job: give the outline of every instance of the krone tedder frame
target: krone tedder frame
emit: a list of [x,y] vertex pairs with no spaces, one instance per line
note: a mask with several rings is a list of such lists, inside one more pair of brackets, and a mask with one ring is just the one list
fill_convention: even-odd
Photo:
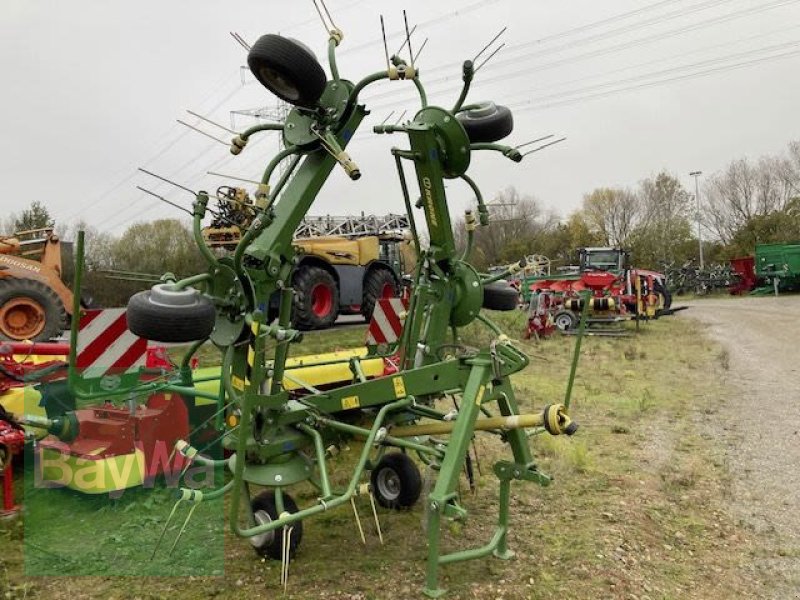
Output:
[[[463,90],[452,109],[429,106],[415,66],[394,55],[385,68],[354,84],[340,77],[335,58],[342,32],[331,27],[328,59],[332,77],[329,81],[312,53],[301,43],[276,35],[264,35],[250,49],[247,63],[257,79],[272,92],[294,106],[284,122],[256,125],[233,138],[231,152],[238,155],[257,132],[280,130],[286,146],[267,165],[256,195],[257,215],[230,257],[218,258],[206,247],[200,230],[210,197],[199,191],[193,209],[195,238],[210,267],[207,272],[179,281],[169,280],[131,298],[128,308],[129,328],[142,337],[165,342],[195,341],[192,352],[208,339],[223,353],[220,404],[227,407],[225,444],[231,455],[218,463],[230,468],[232,479],[216,491],[181,489],[179,502],[192,504],[231,492],[229,526],[237,535],[248,538],[259,553],[283,560],[285,574],[302,532],[301,521],[349,502],[360,493],[371,493],[384,506],[409,507],[419,496],[419,472],[405,452],[413,452],[439,472],[433,488],[426,499],[428,556],[425,594],[434,598],[444,593],[439,584],[440,565],[493,555],[506,560],[513,554],[507,548],[510,485],[516,479],[547,485],[551,479],[538,470],[532,458],[527,427],[557,435],[576,431],[562,404],[552,404],[538,414],[520,415],[510,378],[530,362],[489,319],[479,313],[482,307],[510,310],[516,307],[516,293],[497,277],[483,278],[468,262],[476,219],[468,212],[469,243],[465,252],[457,252],[445,190],[445,180],[461,179],[477,197],[479,221],[485,226],[489,218],[478,188],[466,173],[475,150],[495,151],[517,163],[523,156],[517,148],[496,144],[511,132],[513,124],[509,109],[489,103],[464,105],[474,73],[473,61],[463,63]],[[337,163],[356,181],[361,173],[344,149],[368,111],[357,99],[367,85],[387,79],[415,85],[422,106],[409,122],[374,126],[375,134],[404,134],[410,147],[392,150],[417,248],[421,248],[403,165],[413,165],[420,192],[416,207],[423,209],[431,244],[421,251],[403,330],[396,346],[373,348],[372,355],[397,356],[398,372],[370,380],[364,376],[357,359],[349,359],[354,376],[351,384],[323,391],[302,383],[305,395],[283,389],[289,347],[303,336],[290,327],[293,234]],[[499,521],[493,537],[482,547],[446,554],[440,553],[441,519],[466,517],[467,511],[459,504],[458,481],[475,431],[491,431],[509,444],[514,458],[494,464],[500,487]],[[327,449],[347,436],[365,440],[346,490],[335,490],[330,481]],[[478,319],[495,338],[486,348],[471,349],[459,344],[458,330]],[[304,481],[319,489],[319,498],[310,506],[298,508],[286,489]],[[263,308],[276,290],[281,297],[278,321],[268,323]],[[459,398],[458,411],[441,412],[435,402],[446,397]],[[192,461],[212,462],[184,443],[177,449]],[[289,166],[272,186],[273,172],[285,158]],[[372,485],[361,484],[365,471],[372,471]],[[274,356],[267,357],[267,340],[274,341]],[[191,381],[183,381],[182,392],[191,394]],[[252,497],[251,485],[267,489]],[[402,452],[384,453],[391,446]]]

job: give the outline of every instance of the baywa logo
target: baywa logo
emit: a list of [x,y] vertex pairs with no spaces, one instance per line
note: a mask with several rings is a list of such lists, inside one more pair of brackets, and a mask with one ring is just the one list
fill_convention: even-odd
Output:
[[34,486],[38,488],[68,488],[91,494],[107,493],[114,498],[119,498],[126,489],[137,487],[154,488],[158,479],[162,478],[165,486],[176,488],[180,486],[196,489],[215,487],[215,467],[209,463],[203,464],[191,462],[180,453],[171,451],[169,445],[164,440],[158,440],[147,450],[141,442],[136,442],[132,453],[113,455],[105,455],[101,453],[76,455],[67,444],[56,440],[37,445],[34,455]]

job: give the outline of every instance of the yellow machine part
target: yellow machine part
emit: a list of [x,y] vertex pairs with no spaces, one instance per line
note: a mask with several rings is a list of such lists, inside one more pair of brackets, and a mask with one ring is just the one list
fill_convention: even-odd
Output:
[[336,236],[324,236],[312,238],[298,238],[292,243],[306,255],[317,256],[332,264],[363,266],[379,258],[379,239],[375,236],[369,236],[352,240]]
[[[109,457],[95,460],[70,454],[46,447],[40,447],[39,476],[50,485],[61,485],[86,494],[103,494],[138,486],[144,482],[145,466],[144,453],[137,448],[133,453]],[[97,448],[96,453],[102,452],[103,448]]]

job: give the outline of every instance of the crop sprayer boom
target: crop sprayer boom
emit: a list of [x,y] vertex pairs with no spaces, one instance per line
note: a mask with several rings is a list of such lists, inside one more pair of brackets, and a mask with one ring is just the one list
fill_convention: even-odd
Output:
[[[230,453],[228,459],[212,460],[183,441],[175,448],[186,461],[227,467],[233,476],[220,490],[181,490],[170,519],[182,503],[191,507],[181,529],[183,533],[196,504],[231,493],[229,526],[237,535],[248,538],[258,553],[282,561],[282,581],[300,541],[303,519],[350,502],[358,495],[369,491],[383,507],[409,508],[421,492],[420,472],[406,452],[412,452],[439,474],[426,502],[428,555],[424,593],[434,598],[444,593],[439,584],[439,566],[490,555],[509,559],[508,543],[510,482],[516,479],[547,485],[551,478],[538,470],[531,455],[528,427],[555,435],[576,431],[564,405],[553,403],[535,414],[521,415],[509,376],[527,367],[529,360],[480,309],[514,310],[518,293],[497,277],[482,277],[468,261],[475,227],[488,224],[488,213],[477,185],[466,174],[475,151],[495,151],[517,163],[524,157],[517,148],[496,143],[510,134],[514,126],[509,109],[492,103],[464,104],[475,70],[471,61],[463,63],[463,91],[451,109],[428,105],[417,67],[394,55],[383,69],[354,84],[340,76],[335,57],[343,33],[332,27],[328,47],[330,81],[310,50],[299,42],[273,34],[262,36],[249,50],[248,65],[255,76],[270,92],[294,106],[283,123],[259,124],[234,137],[230,150],[235,156],[244,151],[252,137],[266,131],[279,131],[286,147],[269,161],[255,195],[255,217],[231,256],[220,258],[208,249],[200,229],[210,201],[207,192],[198,192],[193,207],[195,241],[209,265],[208,271],[179,281],[171,277],[130,299],[127,316],[129,329],[143,338],[164,342],[194,342],[190,355],[209,339],[222,353],[219,406],[226,414],[222,444]],[[418,90],[421,108],[408,122],[374,126],[375,134],[402,134],[409,147],[392,149],[419,259],[402,333],[396,343],[372,347],[368,357],[395,357],[396,372],[373,378],[365,377],[358,357],[346,358],[354,375],[351,384],[321,390],[293,376],[286,363],[290,347],[302,339],[302,333],[291,328],[293,236],[333,169],[339,164],[353,181],[360,177],[360,169],[345,150],[368,111],[357,100],[365,86],[384,80],[407,82]],[[495,463],[494,471],[501,483],[498,528],[483,547],[444,554],[441,550],[441,520],[466,518],[467,511],[460,503],[458,484],[475,431],[489,431],[510,445],[513,459]],[[444,181],[460,178],[477,198],[477,217],[467,211],[468,248],[457,251]],[[345,489],[336,489],[328,475],[330,447],[352,436],[365,441]],[[494,341],[479,349],[462,345],[458,330],[477,320],[490,330]],[[305,481],[318,488],[318,499],[309,506],[298,508],[287,489]],[[192,396],[191,370],[183,368],[179,380],[158,388]],[[431,241],[422,249],[413,215],[421,207]],[[275,291],[281,298],[278,321],[269,323],[264,308]],[[414,167],[420,197],[412,203],[403,165]],[[437,408],[437,400],[458,399],[455,410]],[[273,182],[276,168],[285,160],[289,167]],[[300,391],[283,389],[287,379],[299,385]],[[361,484],[365,471],[372,472],[369,487]],[[251,486],[267,488],[255,496]],[[390,446],[402,452],[387,453]]]

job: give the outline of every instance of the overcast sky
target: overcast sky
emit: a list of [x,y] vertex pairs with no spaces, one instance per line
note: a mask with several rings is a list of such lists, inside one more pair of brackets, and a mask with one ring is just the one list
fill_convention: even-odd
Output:
[[[713,173],[735,158],[781,152],[789,141],[800,138],[800,0],[570,0],[406,1],[328,0],[328,7],[345,35],[338,62],[342,76],[355,81],[383,67],[379,14],[385,14],[391,51],[399,48],[403,7],[418,28],[411,41],[415,50],[429,37],[418,63],[432,103],[450,107],[459,93],[460,66],[506,25],[505,46],[477,75],[469,100],[494,100],[513,108],[516,128],[507,141],[514,144],[552,133],[569,139],[515,164],[492,153],[475,153],[470,172],[488,198],[510,184],[564,216],[579,206],[584,193],[601,186],[635,186],[640,179],[667,168],[691,187],[690,170]],[[327,38],[310,0],[287,2],[263,0],[71,0],[3,0],[0,6],[0,70],[2,74],[0,160],[4,210],[18,212],[38,198],[62,224],[79,219],[119,234],[131,222],[180,214],[134,188],[138,183],[188,206],[192,197],[135,171],[141,165],[195,189],[212,190],[229,181],[204,174],[208,169],[256,180],[279,144],[272,133],[233,158],[225,147],[175,123],[177,118],[199,123],[184,110],[194,110],[230,127],[232,110],[272,106],[276,100],[250,76],[241,79],[247,53],[228,36],[234,30],[252,44],[261,34],[278,32],[301,39],[323,59]],[[385,213],[403,208],[389,147],[405,143],[399,136],[375,136],[369,132],[393,110],[411,116],[417,107],[409,82],[384,82],[368,88],[361,98],[373,111],[348,149],[364,175],[353,183],[337,168],[315,203],[311,214]],[[465,184],[448,184],[451,205],[458,216],[472,199]],[[234,128],[246,128],[253,121],[237,116]],[[202,123],[201,128],[226,139],[231,136]]]

